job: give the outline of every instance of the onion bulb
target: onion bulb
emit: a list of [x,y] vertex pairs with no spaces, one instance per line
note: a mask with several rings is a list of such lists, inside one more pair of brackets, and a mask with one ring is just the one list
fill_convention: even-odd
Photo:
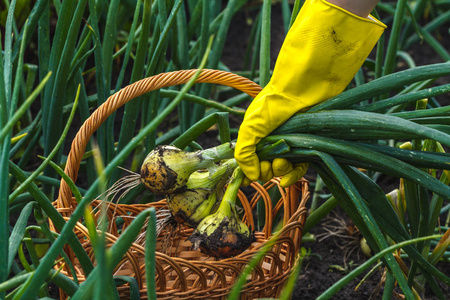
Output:
[[239,188],[244,178],[244,174],[238,166],[234,171],[230,182],[220,203],[219,207],[215,213],[204,218],[199,224],[194,232],[188,239],[193,243],[195,249],[199,249],[208,255],[218,258],[226,258],[235,256],[241,253],[248,248],[255,239],[253,233],[246,224],[242,222],[237,213],[235,204]]

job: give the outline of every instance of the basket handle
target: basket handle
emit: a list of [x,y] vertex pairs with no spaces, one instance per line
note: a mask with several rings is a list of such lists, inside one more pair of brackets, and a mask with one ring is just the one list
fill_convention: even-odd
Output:
[[[198,71],[196,69],[163,73],[145,78],[125,87],[109,97],[103,104],[96,109],[80,128],[73,141],[70,150],[64,172],[75,182],[77,178],[81,160],[85,152],[86,146],[92,135],[111,114],[129,101],[151,91],[166,87],[187,83],[192,76]],[[262,89],[259,85],[248,79],[239,75],[233,73],[217,70],[203,69],[195,83],[210,83],[219,84],[235,88],[245,93],[254,98]],[[56,205],[60,208],[70,208],[72,204],[72,193],[69,187],[65,181],[61,180],[58,199]]]

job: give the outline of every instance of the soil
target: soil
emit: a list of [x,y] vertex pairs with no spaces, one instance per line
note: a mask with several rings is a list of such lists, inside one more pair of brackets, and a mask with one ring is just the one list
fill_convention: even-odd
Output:
[[[360,234],[356,232],[352,235],[348,234],[346,238],[333,236],[323,239],[319,239],[315,242],[304,243],[303,246],[310,251],[310,255],[303,263],[301,272],[293,295],[293,299],[314,299],[332,285],[344,276],[350,271],[364,262],[366,257],[362,252],[359,246]],[[369,299],[372,295],[377,296],[381,290],[379,284],[382,276],[380,268],[370,277],[355,291],[355,288],[365,275],[360,276],[349,284],[335,295],[332,299]],[[351,221],[345,218],[345,214],[337,208],[335,218],[341,218],[350,228],[352,225]],[[322,223],[311,230],[312,234],[318,236],[325,233],[324,227]],[[335,227],[336,234],[340,230]],[[378,300],[378,297],[373,298]],[[345,230],[346,228],[340,228]]]
[[[293,293],[292,300],[314,299],[355,268],[364,263],[367,259],[359,244],[361,236],[358,232],[351,232],[350,228],[354,228],[352,222],[338,206],[331,214],[333,218],[340,218],[349,227],[341,228],[334,228],[335,233],[342,232],[340,237],[331,236],[322,240],[319,238],[314,242],[305,242],[302,246],[309,250],[310,254],[303,263],[301,273],[298,279],[297,284]],[[382,299],[384,283],[383,276],[384,268],[377,268],[368,278],[362,279],[368,274],[368,270],[364,272],[359,276],[334,295],[332,299]],[[326,229],[330,229],[325,223],[330,221],[330,219],[326,219],[311,230],[311,234],[315,236],[319,236],[327,233]],[[436,266],[443,274],[450,274],[450,263],[441,262]],[[427,286],[422,295],[422,299],[432,300],[437,298]],[[450,299],[450,287],[441,283],[439,284],[447,299]],[[394,290],[400,297],[401,291],[397,286]]]

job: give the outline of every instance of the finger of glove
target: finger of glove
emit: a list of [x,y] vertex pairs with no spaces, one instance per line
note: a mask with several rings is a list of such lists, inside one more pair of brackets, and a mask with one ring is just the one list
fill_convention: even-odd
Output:
[[[272,165],[269,161],[261,161],[260,164],[260,176],[259,180],[263,182],[266,182],[272,179],[273,178]],[[250,185],[252,181],[247,177],[245,177],[241,185],[241,186],[246,187]]]
[[[239,154],[235,153],[235,158],[242,170],[246,176],[246,177],[252,181],[255,181],[259,179],[260,175],[260,162],[258,157],[254,151],[250,154],[246,154],[241,152]],[[256,148],[253,145],[252,148]]]
[[268,161],[261,161],[260,166],[260,176],[259,180],[263,182],[266,182],[272,179],[274,176],[273,177],[272,164]]
[[285,175],[289,173],[293,170],[293,166],[291,162],[288,160],[284,158],[275,158],[272,163],[272,165],[273,175],[276,177],[280,177]]
[[280,182],[280,186],[284,188],[284,187],[288,187],[294,184],[302,178],[306,173],[309,166],[309,163],[302,163],[298,164],[295,164],[295,165],[292,171],[288,173],[283,176]]
[[246,187],[250,185],[252,183],[252,179],[251,181],[248,177],[245,177],[242,182],[241,185],[242,187]]

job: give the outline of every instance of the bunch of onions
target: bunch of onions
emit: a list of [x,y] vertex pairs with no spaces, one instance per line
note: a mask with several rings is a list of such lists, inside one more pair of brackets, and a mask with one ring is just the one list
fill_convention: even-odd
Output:
[[202,170],[192,173],[186,183],[186,188],[181,192],[167,195],[167,204],[173,216],[178,223],[183,223],[194,228],[207,216],[214,212],[214,209],[217,208],[217,200],[222,197],[225,185],[236,167],[237,163],[235,159],[229,159],[222,163],[214,171]]
[[174,146],[158,146],[148,154],[141,168],[141,182],[151,191],[156,194],[170,194],[186,190],[186,184],[191,174],[200,169],[215,167],[215,162],[225,159],[233,157],[234,149],[234,145],[230,143],[226,143],[219,146],[195,152],[186,152]]
[[216,212],[204,218],[199,224],[194,232],[188,239],[193,243],[195,249],[199,249],[208,255],[218,258],[226,258],[238,255],[248,248],[255,239],[253,232],[246,224],[242,222],[237,213],[236,206],[236,201],[239,188],[245,176],[240,168],[236,167],[224,195]]
[[[174,146],[159,146],[149,153],[141,168],[140,181],[153,193],[166,195],[169,209],[172,215],[177,222],[196,228],[194,232],[189,238],[195,249],[199,249],[208,255],[220,258],[226,258],[238,255],[250,246],[255,239],[252,230],[239,218],[236,207],[237,194],[245,176],[234,158],[234,144],[227,143],[216,147],[194,152],[186,152]],[[224,193],[224,187],[228,182],[228,186]]]

